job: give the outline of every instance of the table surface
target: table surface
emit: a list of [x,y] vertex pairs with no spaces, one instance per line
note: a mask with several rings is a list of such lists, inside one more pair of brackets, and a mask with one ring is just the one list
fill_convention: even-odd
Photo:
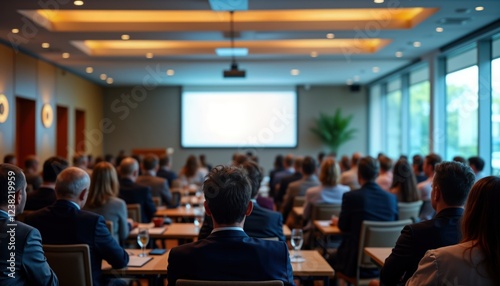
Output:
[[196,213],[195,210],[197,208],[191,207],[190,209],[183,206],[181,207],[169,209],[168,208],[164,209],[158,209],[155,215],[158,216],[167,216],[171,218],[176,218],[183,217],[194,218]]
[[[297,277],[300,276],[334,277],[334,270],[318,252],[313,250],[303,250],[299,252],[305,259],[305,261],[300,263],[292,263],[293,275]],[[127,267],[120,269],[112,269],[110,265],[107,262],[103,261],[102,266],[103,274],[108,275],[116,275],[117,277],[127,275],[167,275],[168,258],[169,252],[162,255],[150,255],[153,259],[141,267]],[[142,251],[138,249],[127,249],[127,253],[137,255]],[[292,250],[290,254],[294,254]]]
[[330,220],[315,220],[313,223],[315,228],[319,230],[323,235],[335,235],[343,233],[340,230],[337,225],[334,226],[330,225]]
[[376,264],[381,267],[383,266],[386,258],[390,255],[392,251],[392,247],[367,247],[363,249],[366,255],[367,254],[374,262]]
[[302,216],[304,211],[304,207],[293,207],[293,212],[298,216]]

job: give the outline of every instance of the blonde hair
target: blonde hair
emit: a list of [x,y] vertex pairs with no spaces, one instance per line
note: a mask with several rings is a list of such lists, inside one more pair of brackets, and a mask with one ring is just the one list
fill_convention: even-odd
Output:
[[94,208],[99,207],[107,203],[109,199],[113,197],[117,197],[119,190],[119,185],[116,171],[112,164],[103,161],[94,166],[93,170],[92,175],[88,198],[86,203],[86,207],[90,208]]
[[319,179],[322,184],[326,186],[336,186],[339,181],[340,177],[340,169],[334,158],[329,157],[329,158],[324,159],[321,165],[319,176]]

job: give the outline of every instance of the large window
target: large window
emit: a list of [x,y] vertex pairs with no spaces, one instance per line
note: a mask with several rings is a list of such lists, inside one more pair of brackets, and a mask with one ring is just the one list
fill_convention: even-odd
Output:
[[401,89],[401,80],[397,79],[388,83],[387,87],[386,104],[386,128],[387,132],[386,143],[386,152],[389,157],[396,159],[401,155],[401,100],[402,96]]
[[410,113],[409,144],[409,155],[412,156],[416,154],[425,155],[429,153],[429,148],[430,144],[429,140],[430,136],[429,132],[430,122],[430,84],[428,78],[428,68],[423,68],[410,73],[409,102]]
[[492,171],[494,175],[500,175],[500,58],[492,60],[492,156],[491,160]]

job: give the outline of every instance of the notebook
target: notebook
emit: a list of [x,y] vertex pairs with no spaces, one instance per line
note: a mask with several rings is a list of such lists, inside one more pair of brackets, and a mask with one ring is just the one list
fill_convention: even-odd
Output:
[[148,256],[146,257],[133,256],[129,256],[129,262],[127,266],[130,267],[141,267],[154,258]]

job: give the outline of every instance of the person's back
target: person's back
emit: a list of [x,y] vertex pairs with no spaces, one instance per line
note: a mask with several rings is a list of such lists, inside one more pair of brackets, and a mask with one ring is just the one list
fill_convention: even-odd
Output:
[[147,154],[142,163],[143,170],[142,175],[137,178],[136,183],[148,186],[151,188],[152,196],[161,198],[164,205],[171,205],[172,196],[167,180],[163,178],[156,176],[156,172],[159,167],[159,160],[157,156],[153,154]]
[[113,231],[112,235],[115,240],[120,243],[124,241],[128,237],[129,233],[129,226],[127,220],[127,209],[125,201],[121,199],[116,197],[112,197],[104,204],[98,207],[93,208],[89,208],[85,207],[85,210],[101,215],[107,221],[112,222],[113,227]]

